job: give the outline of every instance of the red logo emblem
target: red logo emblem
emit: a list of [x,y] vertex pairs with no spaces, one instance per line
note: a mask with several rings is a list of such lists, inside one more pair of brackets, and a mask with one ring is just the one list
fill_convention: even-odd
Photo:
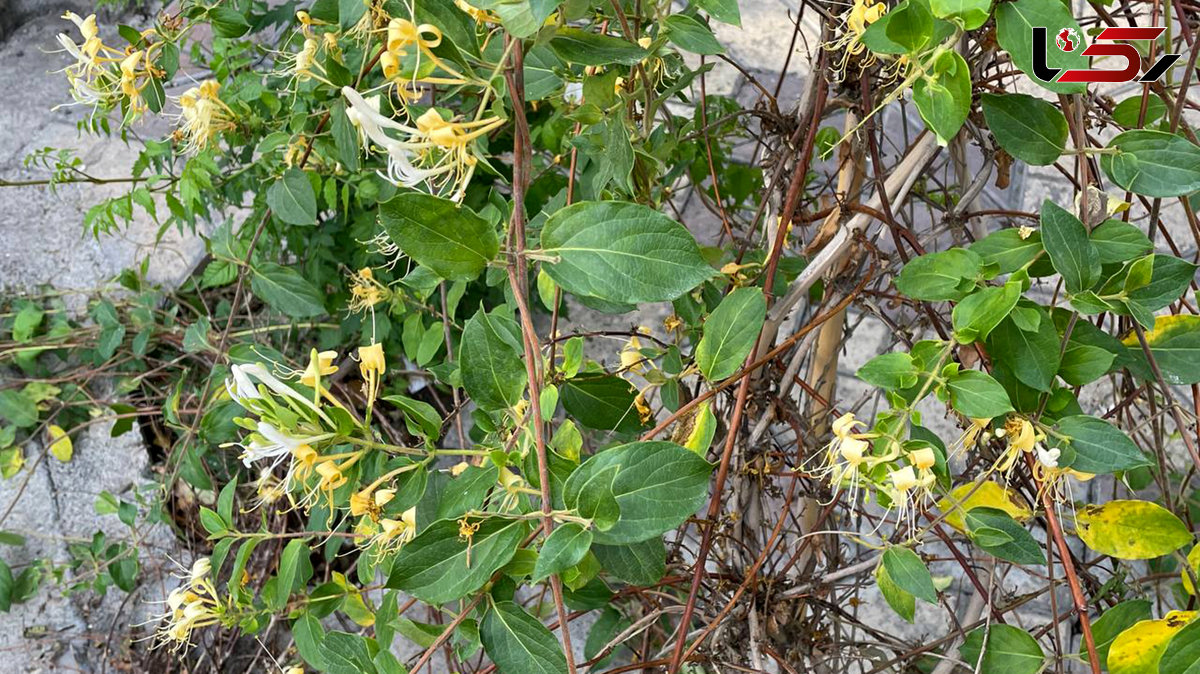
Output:
[[1056,36],[1056,43],[1059,49],[1065,52],[1074,52],[1079,41],[1075,29],[1068,27],[1062,29]]

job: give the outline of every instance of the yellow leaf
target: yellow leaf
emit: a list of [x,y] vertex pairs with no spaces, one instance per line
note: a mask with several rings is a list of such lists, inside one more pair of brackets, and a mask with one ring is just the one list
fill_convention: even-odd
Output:
[[64,429],[56,425],[49,425],[48,430],[51,443],[49,447],[49,452],[56,458],[64,463],[71,461],[73,454],[73,445],[71,439]]
[[[1197,544],[1189,553],[1187,557],[1188,564],[1196,575],[1200,577],[1200,544]],[[1181,571],[1182,584],[1185,590],[1188,594],[1195,594],[1195,590],[1191,578],[1185,569]]]
[[977,486],[973,483],[963,484],[951,491],[949,495],[938,503],[938,508],[947,514],[944,521],[959,532],[966,533],[965,518],[966,511],[979,507],[988,507],[1002,510],[1018,521],[1024,521],[1032,517],[1032,511],[1021,496],[993,481],[987,481]]
[[1100,505],[1088,505],[1076,514],[1076,527],[1078,536],[1092,550],[1121,559],[1149,559],[1168,554],[1192,541],[1192,535],[1183,522],[1163,507],[1151,502],[1134,500],[1116,500]]
[[716,418],[712,411],[709,401],[701,403],[699,411],[695,418],[693,427],[684,445],[688,449],[696,453],[701,457],[705,457],[710,446],[716,430]]
[[1140,621],[1118,635],[1112,643],[1108,653],[1107,662],[1110,674],[1157,674],[1159,662],[1171,639],[1196,616],[1196,611],[1171,611],[1163,619]]
[[[1155,317],[1154,329],[1144,332],[1147,344],[1152,347],[1158,343],[1179,333],[1194,332],[1200,325],[1200,316],[1184,314],[1164,315]],[[1139,347],[1140,343],[1135,331],[1125,338],[1123,342],[1126,346]]]

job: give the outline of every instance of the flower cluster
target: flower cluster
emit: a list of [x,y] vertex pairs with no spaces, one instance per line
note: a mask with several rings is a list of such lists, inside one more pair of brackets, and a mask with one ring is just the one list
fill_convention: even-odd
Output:
[[197,559],[184,579],[185,583],[171,591],[166,600],[168,611],[158,620],[162,624],[156,635],[158,642],[174,649],[190,647],[193,632],[198,629],[223,622],[229,612],[228,606],[219,597],[211,577],[212,569],[209,557]]
[[77,43],[64,32],[56,37],[63,49],[74,61],[62,70],[71,86],[72,95],[76,102],[106,110],[115,106],[123,99],[127,101],[127,119],[134,119],[149,108],[143,94],[153,79],[163,77],[164,73],[155,67],[153,61],[155,53],[162,48],[162,41],[150,42],[158,35],[153,28],[141,33],[142,41],[148,43],[143,49],[130,46],[122,50],[105,45],[99,35],[99,29],[95,14],[82,18],[73,12],[67,11],[62,18],[71,21],[78,30],[83,42]]

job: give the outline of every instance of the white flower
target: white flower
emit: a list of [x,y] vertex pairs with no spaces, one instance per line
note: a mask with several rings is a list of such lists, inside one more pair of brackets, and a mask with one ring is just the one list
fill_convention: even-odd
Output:
[[268,423],[260,421],[257,427],[258,434],[265,442],[253,438],[241,457],[244,465],[250,467],[253,463],[265,459],[272,460],[271,467],[275,466],[288,457],[299,447],[319,440],[319,437],[292,437]]
[[1035,452],[1038,460],[1042,465],[1048,468],[1057,468],[1059,459],[1061,454],[1061,450],[1057,448],[1046,449],[1043,445],[1039,444],[1035,446]]
[[582,82],[567,82],[563,96],[565,102],[574,105],[580,105],[583,101],[583,86]]
[[273,375],[266,367],[259,363],[244,365],[236,364],[231,368],[233,383],[232,387],[227,379],[226,385],[231,397],[244,407],[248,407],[244,401],[262,398],[254,382],[259,382],[276,394],[293,399],[319,413],[320,411],[312,401]]

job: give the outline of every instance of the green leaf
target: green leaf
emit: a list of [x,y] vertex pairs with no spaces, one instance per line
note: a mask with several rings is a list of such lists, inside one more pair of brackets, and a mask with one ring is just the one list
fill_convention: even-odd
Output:
[[664,21],[665,32],[669,40],[681,49],[697,54],[710,55],[725,53],[725,49],[716,38],[710,28],[694,18],[681,14],[673,14]]
[[440,494],[436,515],[436,519],[457,519],[472,510],[479,510],[487,494],[497,484],[499,468],[490,462],[482,466],[468,466],[463,473],[448,481]]
[[[1142,110],[1143,96],[1139,94],[1124,99],[1114,107],[1112,117],[1118,124],[1128,129],[1136,128],[1140,126],[1138,122]],[[1151,124],[1166,114],[1167,110],[1166,104],[1156,95],[1151,94],[1145,97],[1146,110],[1143,122],[1146,126]]]
[[1062,277],[1068,293],[1077,293],[1091,288],[1100,277],[1100,255],[1089,238],[1087,229],[1079,219],[1050,200],[1044,200],[1041,212],[1042,242],[1054,268]]
[[931,8],[934,16],[945,19],[958,19],[966,30],[973,30],[984,24],[990,16],[991,0],[931,0]]
[[208,18],[216,36],[224,38],[234,38],[242,36],[250,30],[251,25],[241,12],[226,6],[218,6],[208,10]]
[[407,255],[445,279],[469,281],[477,277],[496,256],[499,250],[499,242],[493,226],[469,209],[450,200],[418,192],[404,192],[381,205],[379,212],[380,223],[390,239]]
[[1122,188],[1141,195],[1151,197],[1173,197],[1187,195],[1200,190],[1200,148],[1181,136],[1161,131],[1145,130],[1133,130],[1121,133],[1112,139],[1106,147],[1116,150],[1116,154],[1105,154],[1101,156],[1101,167],[1111,180]]
[[1054,163],[1065,150],[1068,128],[1066,119],[1058,108],[1049,103],[1025,94],[996,94],[984,93],[981,97],[983,111],[989,128],[1003,149],[1014,157],[1031,165],[1048,165]]
[[2,389],[0,393],[0,417],[19,428],[28,428],[37,424],[38,414],[35,402],[26,395],[23,391],[14,389]]
[[1111,370],[1116,355],[1098,346],[1079,344],[1068,348],[1064,354],[1057,374],[1071,386],[1082,386],[1094,381]]
[[552,50],[542,44],[530,49],[526,55],[523,63],[524,67],[525,101],[541,100],[547,98],[561,90],[564,82],[555,71],[564,67]]
[[0,612],[8,612],[11,608],[13,601],[14,578],[10,566],[2,560],[0,560]]
[[[1181,314],[1156,317],[1153,329],[1144,333],[1146,342],[1167,383],[1182,385],[1200,383],[1200,316]],[[1131,334],[1124,342],[1133,358],[1142,364],[1146,363],[1145,355],[1136,334]],[[1149,367],[1144,376],[1150,377]]]
[[552,50],[565,61],[590,66],[611,66],[615,64],[630,66],[636,65],[649,54],[646,50],[637,45],[616,37],[602,35],[578,28],[564,27],[558,29],[549,43]]
[[502,306],[489,313],[480,308],[464,327],[459,356],[463,387],[478,406],[486,410],[509,409],[522,399],[528,382],[524,361],[520,329],[516,321],[508,313],[507,308]]
[[[1151,601],[1142,599],[1134,599],[1122,602],[1106,610],[1100,618],[1092,623],[1092,631],[1098,657],[1101,663],[1106,663],[1111,644],[1119,634],[1141,621],[1151,619]],[[1086,643],[1081,643],[1079,652],[1080,658],[1086,661],[1088,655]]]
[[899,587],[890,577],[885,565],[881,564],[875,569],[875,579],[880,591],[888,605],[902,618],[909,623],[913,622],[915,614],[915,596]]
[[480,637],[485,651],[501,674],[561,674],[567,672],[566,658],[558,641],[546,627],[513,602],[494,602],[480,625]]
[[1014,410],[1009,397],[1003,386],[987,373],[975,370],[963,370],[948,378],[947,384],[952,407],[960,413],[969,418],[992,418]]
[[994,359],[1006,365],[1019,381],[1039,391],[1048,392],[1060,367],[1060,353],[1061,341],[1058,333],[1048,316],[1042,316],[1035,331],[1026,331],[1017,326],[1011,317],[1003,321],[988,337],[988,351]]
[[541,236],[544,253],[558,258],[557,262],[545,264],[544,269],[564,289],[576,295],[589,296],[612,302],[637,303],[673,300],[712,276],[714,271],[703,259],[693,236],[679,223],[648,207],[626,202],[606,201],[602,202],[581,202],[558,211],[548,219]]
[[910,53],[916,52],[930,41],[933,31],[933,18],[927,2],[908,0],[897,7],[888,14],[889,18],[884,30],[888,39],[906,49]]
[[1176,634],[1170,641],[1159,662],[1158,674],[1200,674],[1200,621],[1194,621]]
[[546,540],[541,549],[531,578],[531,582],[537,582],[553,574],[560,573],[582,560],[591,546],[593,535],[590,530],[575,522],[570,522],[557,527]]
[[1151,277],[1148,283],[1129,292],[1129,299],[1137,303],[1149,311],[1156,311],[1165,307],[1179,298],[1189,287],[1195,275],[1197,266],[1174,256],[1159,254],[1154,254]]
[[761,289],[756,287],[738,288],[726,295],[705,322],[703,335],[696,350],[696,363],[708,381],[722,380],[734,374],[745,360],[758,338],[766,313],[766,302]]
[[491,517],[478,522],[479,528],[468,541],[459,536],[459,524],[452,520],[440,520],[432,523],[412,540],[404,545],[395,557],[387,584],[388,588],[402,590],[428,604],[442,604],[462,597],[482,587],[494,572],[508,563],[528,531],[524,520]]
[[956,340],[964,345],[985,339],[988,335],[1014,308],[1021,295],[1021,285],[1019,281],[1011,281],[1000,287],[990,286],[974,291],[955,306],[952,312],[952,319]]
[[1022,238],[1020,228],[1007,228],[992,233],[983,239],[971,245],[970,250],[979,256],[985,265],[997,265],[999,274],[1009,274],[1030,264],[1043,252],[1041,233],[1035,231]]
[[317,224],[317,211],[316,196],[311,183],[305,172],[297,168],[289,168],[283,176],[275,181],[267,191],[266,200],[275,218],[287,224],[298,226],[311,226]]
[[[1007,512],[996,508],[978,507],[966,511],[965,520],[971,537],[981,548],[998,558],[1018,564],[1045,565],[1046,558],[1042,547],[1025,528],[1015,521]],[[990,544],[986,539],[988,530],[1002,533],[1004,536],[992,536]]]
[[1081,472],[1096,474],[1103,474],[1148,465],[1148,459],[1124,432],[1102,419],[1085,415],[1076,415],[1060,419],[1055,429],[1054,444],[1067,444],[1074,452],[1075,456],[1066,466]]
[[1101,264],[1108,264],[1125,262],[1152,252],[1153,246],[1148,237],[1138,228],[1128,223],[1118,220],[1108,219],[1092,230],[1090,238],[1097,250]]
[[963,288],[964,281],[974,279],[981,273],[983,264],[981,257],[971,250],[960,248],[953,248],[946,251],[927,254],[911,260],[901,271],[894,281],[898,291],[914,299],[929,301],[957,301],[963,298],[971,287]]
[[1008,52],[1014,64],[1035,83],[1056,93],[1082,93],[1087,86],[1082,83],[1044,82],[1033,76],[1033,27],[1047,27],[1046,63],[1050,68],[1073,69],[1088,69],[1090,60],[1077,48],[1069,53],[1057,48],[1054,42],[1054,34],[1064,28],[1070,28],[1082,36],[1083,32],[1067,7],[1062,2],[1041,0],[1019,0],[997,4],[995,11],[997,40],[1002,48]]
[[562,388],[562,404],[568,414],[583,426],[598,430],[614,430],[620,432],[634,432],[644,427],[634,404],[638,391],[633,384],[619,377],[605,374],[585,374],[566,381]]
[[[970,110],[971,98],[970,68],[958,52],[947,52],[940,57],[932,67],[928,77],[919,79],[913,87],[913,100],[927,127],[935,133],[939,144],[945,146],[958,132],[965,121]],[[897,24],[894,19],[891,25]]]
[[479,0],[472,3],[475,7],[493,12],[500,18],[502,24],[509,33],[518,38],[527,38],[532,36],[542,28],[546,20],[563,0]]
[[1046,658],[1044,652],[1034,638],[1019,628],[1004,624],[993,624],[978,628],[968,634],[959,651],[959,659],[967,663],[977,671],[983,673],[1026,674],[1037,674],[1042,670]]
[[251,285],[253,292],[276,310],[293,319],[313,317],[325,314],[324,295],[308,280],[293,269],[270,262],[266,262],[252,268],[253,274]]
[[564,501],[570,509],[577,506],[582,488],[596,475],[616,466],[617,470],[610,487],[620,510],[619,520],[608,530],[595,532],[595,542],[604,545],[619,545],[639,542],[659,535],[680,525],[704,503],[708,496],[708,479],[712,465],[689,450],[670,442],[635,442],[602,451],[587,460],[570,475],[564,488]]
[[406,425],[410,433],[434,440],[439,438],[443,421],[440,415],[434,407],[428,403],[401,395],[382,396],[383,400],[390,402],[400,408],[405,417]]
[[736,26],[741,28],[741,18],[737,0],[695,0],[694,4],[698,6],[706,12],[713,18],[724,23]]
[[882,562],[888,576],[895,584],[899,588],[919,599],[932,604],[937,604],[937,593],[930,573],[921,559],[915,552],[908,548],[894,546],[889,548],[884,552]]
[[605,570],[616,578],[632,585],[649,586],[659,581],[666,574],[666,550],[661,537],[653,537],[641,542],[617,546],[596,545],[592,547],[592,551]]
[[1181,520],[1165,508],[1152,502],[1133,500],[1112,500],[1100,505],[1087,505],[1076,514],[1076,529],[1081,540],[1094,551],[1120,559],[1150,559],[1171,553],[1192,542],[1192,534]]
[[876,387],[888,389],[900,389],[909,388],[916,385],[919,372],[910,353],[897,352],[878,355],[862,366],[856,373],[857,378]]
[[275,605],[281,607],[285,606],[296,584],[302,556],[307,556],[310,551],[309,542],[303,539],[297,538],[288,543],[282,554],[275,586]]

